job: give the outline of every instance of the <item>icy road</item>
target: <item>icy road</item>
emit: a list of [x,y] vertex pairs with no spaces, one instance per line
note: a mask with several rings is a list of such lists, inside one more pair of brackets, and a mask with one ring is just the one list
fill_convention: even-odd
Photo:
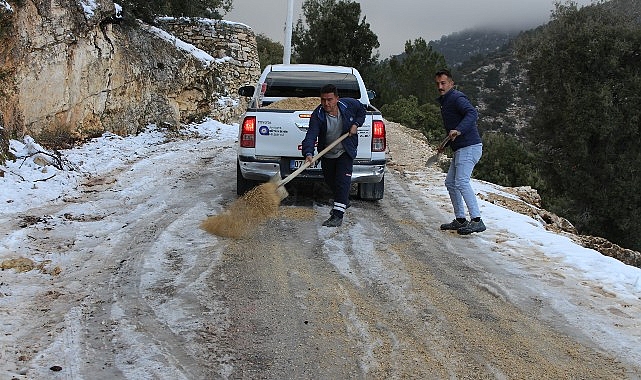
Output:
[[[15,208],[0,214],[0,259],[27,258],[37,265],[32,271],[2,270],[0,284],[0,377],[4,379],[539,379],[633,379],[641,377],[641,302],[634,286],[619,296],[560,255],[549,254],[547,241],[532,242],[507,221],[499,219],[498,206],[482,203],[488,232],[464,237],[437,229],[453,217],[442,183],[443,173],[413,164],[432,153],[399,128],[388,128],[391,162],[386,178],[386,197],[377,203],[354,199],[342,227],[334,229],[319,226],[331,208],[322,187],[293,186],[277,217],[252,228],[247,238],[237,240],[209,235],[198,227],[208,216],[220,213],[235,199],[235,127],[218,124],[216,133],[159,139],[118,155],[94,144],[79,167],[96,166],[72,191],[61,191],[60,198],[27,207],[12,199]],[[42,189],[53,179],[32,185]]]

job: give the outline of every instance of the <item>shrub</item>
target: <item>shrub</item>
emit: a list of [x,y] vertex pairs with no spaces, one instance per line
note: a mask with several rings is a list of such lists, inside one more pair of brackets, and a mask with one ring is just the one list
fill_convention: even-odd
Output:
[[417,97],[411,95],[408,97],[401,97],[394,102],[386,104],[381,107],[381,111],[386,119],[399,123],[407,127],[421,131],[431,143],[438,143],[444,134],[439,108],[433,104],[425,104],[419,105]]
[[476,167],[474,171],[474,177],[503,186],[513,187],[522,186],[530,186],[537,189],[541,189],[545,188],[545,183],[541,176],[537,165],[536,154],[528,144],[514,136],[496,132],[485,133],[483,137],[483,155]]

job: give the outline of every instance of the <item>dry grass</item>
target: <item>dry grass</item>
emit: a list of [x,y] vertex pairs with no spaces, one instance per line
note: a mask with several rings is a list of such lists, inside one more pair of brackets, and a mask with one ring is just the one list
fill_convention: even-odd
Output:
[[280,197],[277,191],[277,185],[271,182],[267,182],[256,187],[248,192],[243,196],[232,203],[228,210],[221,214],[212,216],[208,218],[201,224],[201,228],[212,234],[223,237],[229,237],[237,239],[242,238],[257,225],[276,215],[280,204]]

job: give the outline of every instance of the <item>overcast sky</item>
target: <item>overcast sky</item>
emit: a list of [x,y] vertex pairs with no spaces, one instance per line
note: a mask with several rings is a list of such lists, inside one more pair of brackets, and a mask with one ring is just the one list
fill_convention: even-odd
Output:
[[[403,52],[405,42],[422,37],[427,41],[436,40],[442,36],[473,27],[490,25],[506,27],[511,26],[525,26],[529,28],[547,22],[554,7],[555,0],[397,0],[393,1],[371,0],[356,1],[361,4],[361,21],[364,16],[372,31],[376,34],[381,45],[378,50],[382,59]],[[288,0],[233,0],[234,9],[224,17],[226,20],[239,22],[249,25],[257,34],[261,33],[273,40],[283,43],[287,12]],[[294,25],[302,15],[301,8],[303,0],[294,0]],[[580,6],[591,4],[593,0],[575,0]]]

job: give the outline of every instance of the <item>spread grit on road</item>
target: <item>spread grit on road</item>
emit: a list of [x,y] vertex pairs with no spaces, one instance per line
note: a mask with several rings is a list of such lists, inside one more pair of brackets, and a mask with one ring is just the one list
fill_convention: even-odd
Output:
[[202,223],[201,227],[206,231],[212,234],[223,237],[229,237],[238,239],[244,237],[247,232],[257,225],[276,215],[280,204],[280,197],[277,192],[277,186],[275,183],[267,182],[256,187],[232,203],[228,210],[220,214],[209,217]]

